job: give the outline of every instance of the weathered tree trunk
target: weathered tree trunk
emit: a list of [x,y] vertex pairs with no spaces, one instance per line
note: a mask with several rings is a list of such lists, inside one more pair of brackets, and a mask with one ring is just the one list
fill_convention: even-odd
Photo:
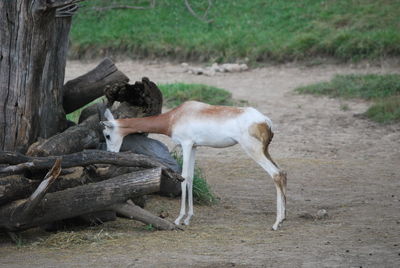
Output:
[[0,229],[5,229],[10,231],[21,230],[51,222],[94,212],[108,210],[118,203],[123,203],[130,198],[159,191],[161,172],[161,168],[157,168],[123,175],[104,181],[85,185],[65,190],[47,194],[45,199],[43,199],[33,212],[29,218],[25,217],[24,212],[25,201],[16,201],[0,207]]
[[66,126],[65,116],[62,107],[62,98],[61,89],[63,84],[69,29],[71,21],[70,17],[56,18],[56,8],[70,4],[75,1],[61,0],[48,1],[42,0],[16,0],[12,1],[0,1],[0,115],[0,150],[25,151],[28,145],[39,137],[48,138]]

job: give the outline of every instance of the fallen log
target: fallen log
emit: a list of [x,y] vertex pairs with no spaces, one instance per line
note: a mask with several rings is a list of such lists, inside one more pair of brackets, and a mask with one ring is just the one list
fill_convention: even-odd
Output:
[[130,219],[140,221],[146,224],[151,224],[155,228],[161,230],[176,230],[177,226],[170,222],[154,215],[138,206],[129,200],[124,204],[117,204],[113,206],[113,209],[119,214]]
[[113,62],[109,58],[105,58],[102,62],[92,70],[85,74],[67,82],[63,88],[63,105],[64,109],[67,114],[72,112],[79,108],[80,108],[103,95],[105,87],[117,83],[126,83],[130,80],[126,75],[119,71]]
[[[44,197],[48,190],[50,186],[55,180],[59,175],[61,171],[61,160],[57,159],[54,164],[50,171],[48,172],[43,180],[36,189],[31,195],[28,199],[22,201],[20,200],[15,202],[17,205],[13,208],[8,216],[10,220],[17,222],[24,222],[30,219],[37,207]],[[0,213],[0,221],[8,219],[1,219],[2,215]],[[3,207],[9,206],[8,204]]]
[[[3,177],[0,178],[0,205],[4,204],[20,199],[27,198],[33,193],[40,183],[38,175],[36,174],[28,178],[24,176],[20,175],[15,175]],[[79,167],[67,170],[67,174],[63,175],[60,174],[58,178],[51,186],[48,190],[48,192],[53,192],[62,190],[82,185],[88,183],[95,182],[113,177],[115,176],[110,176],[106,178],[96,177],[89,177],[87,170],[82,167]],[[42,180],[43,175],[40,177]]]
[[[120,166],[148,168],[161,167],[163,174],[168,179],[183,181],[183,178],[178,174],[172,171],[159,162],[147,156],[129,152],[119,153],[97,150],[86,150],[81,152],[65,155],[62,156],[62,168],[66,168],[78,166],[86,166],[96,164],[111,164]],[[27,156],[13,152],[6,152],[0,151],[0,164],[4,164],[11,163],[16,164],[0,168],[0,174],[20,174],[27,171],[36,171],[49,169],[57,158],[61,156],[35,157]]]
[[59,220],[75,217],[84,214],[100,211],[108,210],[116,204],[123,203],[132,197],[158,192],[160,188],[161,167],[147,170],[126,174],[104,181],[76,187],[65,190],[47,194],[45,199],[40,202],[29,218],[24,217],[21,213],[21,207],[24,207],[26,200],[19,200],[0,207],[0,229],[4,229],[8,231],[24,230],[36,226]]

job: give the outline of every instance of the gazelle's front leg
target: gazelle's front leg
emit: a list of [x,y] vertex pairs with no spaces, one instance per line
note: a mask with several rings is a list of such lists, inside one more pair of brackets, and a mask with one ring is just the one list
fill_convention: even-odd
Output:
[[181,199],[181,204],[180,213],[179,215],[174,222],[177,225],[179,225],[181,220],[184,216],[186,211],[186,199],[187,189],[188,179],[190,172],[190,158],[193,145],[192,143],[187,143],[185,144],[181,144],[182,150],[183,159],[182,172],[182,176],[185,180],[181,183],[181,192],[182,190]]
[[187,177],[188,198],[188,214],[184,221],[184,225],[189,225],[191,217],[194,215],[193,202],[193,180],[194,174],[195,158],[196,148],[192,147],[190,156],[189,167],[189,173]]

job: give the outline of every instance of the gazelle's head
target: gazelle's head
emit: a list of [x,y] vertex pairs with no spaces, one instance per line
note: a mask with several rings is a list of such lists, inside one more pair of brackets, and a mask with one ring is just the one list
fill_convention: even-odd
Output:
[[110,110],[108,109],[107,108],[104,114],[105,118],[109,121],[102,121],[100,122],[103,127],[104,125],[103,134],[104,136],[106,141],[107,147],[107,151],[114,152],[119,152],[120,149],[122,144],[123,138],[119,130],[120,130],[118,123],[114,118]]

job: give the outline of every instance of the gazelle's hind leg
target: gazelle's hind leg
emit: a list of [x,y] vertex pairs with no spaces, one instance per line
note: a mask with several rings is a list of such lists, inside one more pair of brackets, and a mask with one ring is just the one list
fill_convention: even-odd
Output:
[[286,213],[286,173],[280,170],[276,163],[272,159],[268,152],[268,146],[271,140],[273,135],[268,126],[263,123],[259,123],[261,124],[256,124],[250,127],[249,131],[249,135],[245,134],[243,138],[239,142],[244,150],[248,153],[250,157],[254,160],[273,178],[277,193],[277,213],[276,220],[272,228],[273,230],[277,230],[281,222],[285,219]]

